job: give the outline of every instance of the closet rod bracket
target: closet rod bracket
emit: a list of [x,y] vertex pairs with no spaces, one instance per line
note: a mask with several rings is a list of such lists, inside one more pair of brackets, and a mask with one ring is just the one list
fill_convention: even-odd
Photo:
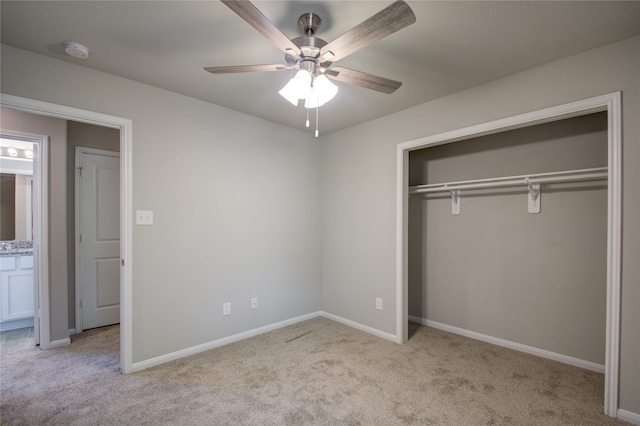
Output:
[[460,215],[461,210],[460,209],[460,190],[452,190],[451,193],[451,198],[452,214],[455,215]]
[[528,184],[528,212],[534,214],[540,213],[541,210],[540,205],[540,183],[532,184],[527,182]]

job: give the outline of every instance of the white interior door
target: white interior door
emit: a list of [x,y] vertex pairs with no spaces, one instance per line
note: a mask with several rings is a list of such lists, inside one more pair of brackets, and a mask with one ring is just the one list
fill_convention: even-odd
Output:
[[77,261],[76,286],[79,292],[80,321],[75,325],[83,330],[120,323],[120,221],[119,190],[120,186],[119,153],[78,147],[76,148],[77,188]]

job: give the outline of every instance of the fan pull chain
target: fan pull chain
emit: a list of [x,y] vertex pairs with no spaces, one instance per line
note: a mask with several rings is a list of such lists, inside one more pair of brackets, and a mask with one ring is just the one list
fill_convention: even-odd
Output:
[[306,108],[306,127],[308,128],[310,126],[309,115],[309,108]]
[[318,125],[319,111],[318,113],[319,109],[320,108],[316,108],[316,124],[315,137],[317,138],[319,136]]

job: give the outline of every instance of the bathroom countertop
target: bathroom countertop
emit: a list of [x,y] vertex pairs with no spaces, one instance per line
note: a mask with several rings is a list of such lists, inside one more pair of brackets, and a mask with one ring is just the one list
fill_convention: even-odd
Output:
[[33,255],[33,249],[21,249],[23,250],[17,249],[13,249],[15,250],[1,250],[0,252],[0,256],[22,256]]
[[0,241],[0,256],[24,256],[33,255],[33,241]]

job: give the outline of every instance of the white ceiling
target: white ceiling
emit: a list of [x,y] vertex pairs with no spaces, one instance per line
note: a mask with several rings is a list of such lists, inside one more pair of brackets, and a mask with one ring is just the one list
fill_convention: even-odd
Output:
[[[132,79],[296,128],[304,129],[304,107],[293,107],[277,93],[292,75],[293,71],[214,75],[202,70],[206,66],[283,63],[284,55],[225,5],[217,1],[2,1],[0,5],[2,43]],[[323,134],[355,125],[489,81],[589,49],[640,34],[640,1],[469,1],[408,1],[417,18],[416,23],[334,64],[401,81],[403,86],[390,95],[340,83],[338,96],[320,110],[320,127]],[[258,1],[252,2],[290,38],[298,37],[297,20],[302,13],[313,12],[321,16],[322,24],[316,36],[330,41],[389,5],[391,1],[312,1]],[[78,41],[91,49],[89,59],[81,60],[65,55],[63,45],[64,40]]]

